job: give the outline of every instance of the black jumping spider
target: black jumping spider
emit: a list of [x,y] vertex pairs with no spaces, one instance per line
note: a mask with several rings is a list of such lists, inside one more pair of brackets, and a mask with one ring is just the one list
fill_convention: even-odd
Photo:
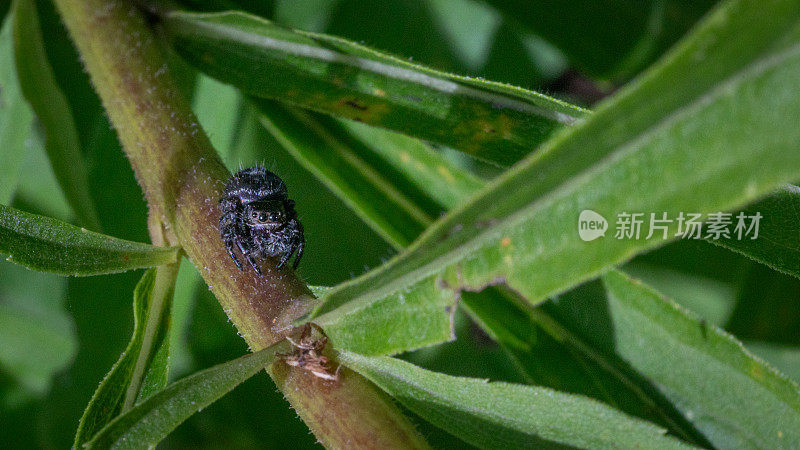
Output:
[[220,233],[229,254],[239,268],[243,269],[241,262],[234,252],[234,246],[238,247],[242,255],[259,275],[262,275],[255,258],[280,256],[278,268],[282,268],[296,251],[293,267],[297,268],[301,258],[305,242],[302,224],[298,220],[293,201],[288,198],[286,186],[278,176],[263,168],[256,167],[242,170],[233,175],[225,186],[223,197],[219,201],[222,215],[219,223]]

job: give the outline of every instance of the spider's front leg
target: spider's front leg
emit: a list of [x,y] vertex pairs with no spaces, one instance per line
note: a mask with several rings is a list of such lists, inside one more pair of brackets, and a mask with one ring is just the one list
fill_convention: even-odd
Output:
[[237,239],[235,231],[231,232],[224,232],[223,239],[226,249],[230,257],[235,263],[239,270],[243,270],[243,266],[238,257],[235,253],[234,248],[235,245],[241,248],[241,244]]
[[239,235],[237,223],[237,214],[233,209],[234,205],[227,204],[231,200],[223,200],[221,204],[223,211],[227,211],[222,216],[219,223],[220,233],[228,253],[231,258],[239,269],[243,270],[242,264],[235,253],[234,248],[235,244],[241,251],[242,245],[238,237]]
[[305,240],[304,235],[302,231],[302,225],[301,230],[297,241],[295,245],[296,249],[296,254],[295,259],[292,267],[296,270],[299,265],[300,260],[302,256],[305,244]]
[[293,269],[296,270],[299,264],[303,251],[305,243],[304,231],[301,223],[298,220],[294,219],[290,222],[291,231],[292,230],[289,250],[283,254],[277,268],[282,268],[296,251],[295,259],[293,265]]
[[258,264],[255,258],[251,252],[245,250],[241,244],[240,242],[240,249],[250,265],[259,276],[263,275]]

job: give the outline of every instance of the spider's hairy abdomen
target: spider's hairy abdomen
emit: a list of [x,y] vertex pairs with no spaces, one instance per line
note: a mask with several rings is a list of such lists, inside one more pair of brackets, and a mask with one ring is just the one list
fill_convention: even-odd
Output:
[[263,168],[255,167],[241,170],[232,176],[226,184],[224,198],[235,198],[245,202],[250,202],[268,197],[287,198],[287,190],[285,184],[282,179],[275,174]]

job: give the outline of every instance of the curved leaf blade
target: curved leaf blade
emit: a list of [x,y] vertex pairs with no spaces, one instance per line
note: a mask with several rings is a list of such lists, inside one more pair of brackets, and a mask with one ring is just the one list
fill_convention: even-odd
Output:
[[[657,235],[647,239],[616,239],[612,236],[583,243],[577,232],[578,213],[589,208],[610,219],[622,212],[667,212],[671,218],[683,211],[705,213],[734,210],[800,176],[800,131],[793,125],[800,109],[793,90],[800,68],[800,36],[795,32],[800,21],[800,1],[786,0],[772,2],[736,1],[725,4],[665,61],[609,102],[583,124],[568,130],[549,142],[545,149],[507,173],[467,204],[436,223],[403,254],[381,268],[334,289],[312,316],[317,318],[348,302],[366,303],[433,286],[472,290],[503,281],[533,304],[604,272],[636,254],[668,242]],[[678,225],[672,222],[668,235],[674,239]],[[708,59],[696,62],[701,48]]]
[[[459,301],[480,325],[507,353],[522,375],[532,383],[571,393],[586,395],[610,404],[630,414],[668,426],[673,433],[699,445],[706,442],[693,427],[682,419],[661,395],[654,394],[648,382],[630,374],[625,363],[608,355],[565,328],[545,310],[526,308],[518,304],[509,292],[496,288],[488,288],[478,293],[462,292],[457,295]],[[453,339],[451,316],[443,307],[454,307],[448,304],[439,304],[439,296],[433,291],[426,300],[408,296],[397,298],[398,302],[385,302],[358,309],[343,308],[319,318],[317,323],[323,326],[336,348],[368,355],[386,355],[420,348]],[[415,139],[356,123],[343,124],[389,166],[378,170],[383,173],[389,168],[398,169],[404,176],[417,180],[423,192],[445,207],[451,208],[466,200],[485,183],[464,173]],[[343,176],[328,182],[349,183],[351,176]],[[324,296],[331,288],[313,291],[319,297]],[[424,304],[432,306],[425,309],[419,307]],[[440,330],[437,335],[430,330]]]
[[135,289],[133,302],[134,316],[134,332],[128,345],[117,362],[103,380],[90,401],[81,419],[76,435],[73,447],[79,448],[118,415],[132,408],[135,403],[147,398],[167,385],[169,349],[170,312],[175,279],[178,267],[173,264],[150,269],[145,273]]
[[747,351],[741,343],[725,332],[704,322],[643,284],[618,271],[611,271],[602,278],[606,291],[610,333],[616,353],[656,386],[717,448],[786,448],[800,441],[800,389],[798,385]]
[[45,148],[49,157],[53,171],[72,209],[82,224],[95,230],[100,230],[100,223],[89,192],[88,171],[81,151],[81,147],[74,119],[66,98],[58,85],[45,52],[42,35],[39,26],[35,1],[18,1],[14,3],[15,17],[14,38],[16,62],[21,87],[24,94],[44,128],[46,137]]
[[55,219],[23,212],[0,204],[0,253],[8,254],[8,260],[35,270],[71,276],[83,276],[113,273],[177,262],[180,249],[176,247],[159,247],[120,239],[86,230]]
[[[441,153],[436,151],[428,144],[398,133],[390,132],[353,121],[341,121],[342,125],[354,136],[368,146],[369,150],[382,160],[386,166],[403,174],[406,179],[421,191],[425,196],[445,210],[453,209],[468,200],[469,197],[485,186],[485,181],[468,171],[447,160]],[[436,211],[437,218],[442,211]]]
[[401,60],[337,37],[286,29],[259,18],[239,12],[205,14],[170,12],[161,18],[176,50],[196,67],[255,96],[276,99],[314,110],[361,121],[451,146],[500,165],[510,165],[526,155],[556,129],[586,115],[582,109],[531,91],[501,84],[443,73]]
[[116,448],[114,449],[145,448],[155,445],[191,415],[209,405],[240,384],[276,360],[276,354],[290,349],[287,341],[281,341],[271,346],[259,351],[196,373],[171,384],[140,403],[126,413],[116,418],[104,428],[90,441],[86,444],[86,448],[95,449]]
[[369,357],[345,351],[339,353],[340,361],[363,375],[415,413],[463,440],[483,448],[540,448],[547,445],[562,444],[585,448],[687,448],[688,446],[666,435],[664,430],[644,421],[632,418],[606,405],[584,397],[571,395],[545,388],[453,376],[429,371],[403,361],[388,357]]

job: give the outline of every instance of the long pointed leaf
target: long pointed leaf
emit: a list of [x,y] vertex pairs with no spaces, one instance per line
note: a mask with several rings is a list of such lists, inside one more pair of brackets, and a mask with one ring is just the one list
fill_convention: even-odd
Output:
[[0,253],[9,254],[7,259],[32,269],[64,275],[79,276],[106,274],[176,262],[180,250],[175,247],[159,247],[124,240],[86,230],[51,218],[35,215],[0,205]]
[[196,373],[171,384],[162,390],[142,402],[126,413],[118,417],[99,432],[85,447],[91,449],[136,449],[154,446],[191,415],[209,405],[246,380],[276,360],[276,353],[285,352],[290,348],[285,340],[259,351]]
[[177,269],[177,265],[166,265],[146,271],[135,290],[133,302],[134,314],[134,330],[132,338],[122,355],[103,380],[91,400],[81,419],[74,443],[74,448],[79,448],[119,414],[131,409],[137,401],[141,401],[166,386],[168,372],[170,315],[172,296]]
[[[793,0],[774,1],[767,4],[748,0],[729,2],[709,18],[697,32],[637,83],[614,98],[589,119],[552,140],[545,149],[511,171],[467,205],[439,221],[404,254],[382,267],[332,291],[312,316],[319,317],[346,303],[366,304],[420,290],[478,289],[503,281],[533,304],[604,272],[636,254],[667,242],[658,236],[648,239],[616,239],[610,236],[586,243],[577,234],[577,217],[582,210],[590,209],[612,219],[621,212],[666,212],[673,218],[681,211],[707,213],[735,209],[800,176],[800,130],[793,125],[800,109],[792,90],[800,72],[800,39],[795,31],[800,23],[800,2]],[[675,236],[678,223],[671,223],[668,235]],[[701,48],[708,59],[697,62]],[[738,123],[749,123],[745,130]]]
[[686,448],[681,442],[665,435],[665,431],[651,424],[625,415],[601,403],[582,397],[562,393],[545,388],[451,376],[428,371],[403,361],[387,357],[368,357],[349,352],[340,352],[339,356],[342,362],[365,376],[418,415],[472,444],[485,448],[538,448],[560,444],[586,448]]
[[[682,309],[678,305],[659,296],[655,291],[616,270],[602,277],[607,293],[608,324],[595,324],[606,329],[606,335],[617,354],[651,382],[718,448],[787,448],[800,441],[800,388],[793,382],[751,354],[733,337]],[[571,308],[580,307],[579,302]]]
[[447,74],[401,60],[337,37],[286,29],[254,16],[236,12],[209,14],[170,12],[161,19],[177,51],[196,67],[253,95],[285,101],[304,107],[360,121],[449,145],[487,160],[506,165],[515,162],[532,150],[554,130],[564,124],[572,123],[586,113],[581,109],[534,92],[501,84]]

